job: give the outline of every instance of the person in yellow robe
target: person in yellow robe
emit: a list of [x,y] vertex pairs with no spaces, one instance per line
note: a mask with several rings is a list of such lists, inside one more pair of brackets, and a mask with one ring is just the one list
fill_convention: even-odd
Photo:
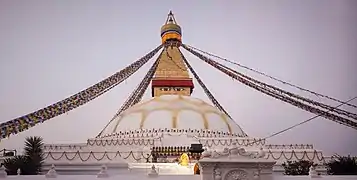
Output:
[[198,174],[199,176],[200,172],[199,165],[197,162],[194,167],[194,174],[197,175]]
[[188,166],[189,160],[189,156],[185,153],[184,153],[180,156],[179,163],[181,166]]

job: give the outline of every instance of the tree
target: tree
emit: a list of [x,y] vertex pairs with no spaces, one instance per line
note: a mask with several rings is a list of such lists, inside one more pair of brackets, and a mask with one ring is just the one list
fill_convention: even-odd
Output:
[[43,145],[44,145],[42,137],[38,137],[34,136],[36,137],[27,137],[25,143],[24,151],[24,155],[14,156],[16,157],[6,159],[4,162],[4,165],[7,170],[8,175],[15,175],[17,174],[17,170],[20,169],[21,170],[21,174],[26,175],[36,175],[40,173],[41,172],[44,159]]
[[19,168],[21,172],[21,174],[26,174],[27,168],[26,170],[27,157],[23,155],[16,155],[18,156],[13,156],[15,157],[5,159],[3,164],[5,168],[8,175],[17,175],[17,172]]
[[357,157],[353,157],[349,156],[346,157],[342,156],[337,156],[337,157],[332,159],[330,162],[326,163],[327,169],[328,174],[333,175],[357,175]]
[[317,166],[313,162],[304,160],[299,160],[301,161],[287,161],[287,162],[282,164],[282,165],[284,169],[285,170],[284,175],[309,175],[309,168],[312,166]]
[[35,136],[31,137],[27,137],[25,142],[24,155],[28,158],[29,166],[31,166],[30,175],[35,175],[40,173],[42,169],[43,161],[44,163],[44,159],[43,144],[44,146],[43,139],[40,137]]

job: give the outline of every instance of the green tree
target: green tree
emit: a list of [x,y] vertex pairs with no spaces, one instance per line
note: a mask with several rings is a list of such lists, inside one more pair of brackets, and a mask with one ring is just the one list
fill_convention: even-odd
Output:
[[43,145],[44,145],[42,137],[38,137],[34,136],[36,137],[27,137],[25,143],[24,151],[24,155],[16,156],[12,158],[9,158],[4,161],[4,165],[7,170],[8,175],[13,175],[17,174],[17,170],[19,169],[21,170],[21,174],[26,175],[36,175],[40,173],[41,172],[44,159]]
[[17,175],[17,170],[19,169],[21,170],[21,174],[25,174],[27,173],[26,164],[28,160],[26,156],[22,155],[16,155],[18,156],[13,156],[15,157],[5,159],[3,164],[5,168],[8,175]]
[[333,175],[357,175],[357,157],[353,157],[349,156],[346,157],[342,156],[337,156],[337,157],[332,159],[332,160],[327,163],[326,163],[328,174]]
[[35,175],[40,173],[42,169],[43,161],[44,163],[44,159],[43,144],[44,146],[43,139],[40,137],[34,136],[32,137],[27,137],[25,143],[24,152],[24,154],[28,159],[29,164],[30,168],[30,172],[29,170],[30,175]]
[[304,160],[299,160],[301,161],[287,161],[287,162],[282,164],[282,165],[284,169],[284,175],[308,175],[309,173],[309,169],[312,165],[316,166],[313,162]]

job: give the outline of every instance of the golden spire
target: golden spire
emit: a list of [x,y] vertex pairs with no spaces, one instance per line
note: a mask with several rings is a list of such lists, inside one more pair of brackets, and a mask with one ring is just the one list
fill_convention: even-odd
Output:
[[152,96],[169,95],[183,95],[190,96],[192,92],[194,86],[192,80],[189,75],[187,68],[185,65],[180,52],[179,47],[181,43],[181,27],[177,23],[171,10],[166,21],[166,22],[161,29],[161,33],[162,43],[164,43],[164,51],[159,61],[159,64],[155,73],[154,77],[152,81]]
[[174,16],[171,10],[168,15],[167,19],[165,23],[161,28],[161,33],[162,43],[164,43],[168,40],[175,40],[181,42],[182,31],[180,26],[178,25]]

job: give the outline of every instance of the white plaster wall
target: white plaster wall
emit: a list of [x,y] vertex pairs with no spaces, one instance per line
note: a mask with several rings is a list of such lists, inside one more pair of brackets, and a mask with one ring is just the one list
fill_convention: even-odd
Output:
[[[144,173],[140,174],[136,173],[130,173],[126,174],[122,174],[108,177],[110,178],[105,178],[105,179],[110,180],[143,180],[147,179],[168,180],[183,180],[181,179],[190,180],[201,180],[201,177],[198,175],[161,175],[156,178],[150,178],[146,175]],[[60,176],[60,175],[56,178],[52,180],[54,180],[58,179],[59,180],[97,180],[98,178],[94,175],[66,175]],[[37,176],[9,176],[5,179],[14,180],[46,180],[45,176],[43,175],[39,175]],[[311,179],[310,177],[306,176],[274,176],[274,180],[307,180]],[[323,177],[317,179],[328,180],[356,180],[357,176],[321,176]]]

